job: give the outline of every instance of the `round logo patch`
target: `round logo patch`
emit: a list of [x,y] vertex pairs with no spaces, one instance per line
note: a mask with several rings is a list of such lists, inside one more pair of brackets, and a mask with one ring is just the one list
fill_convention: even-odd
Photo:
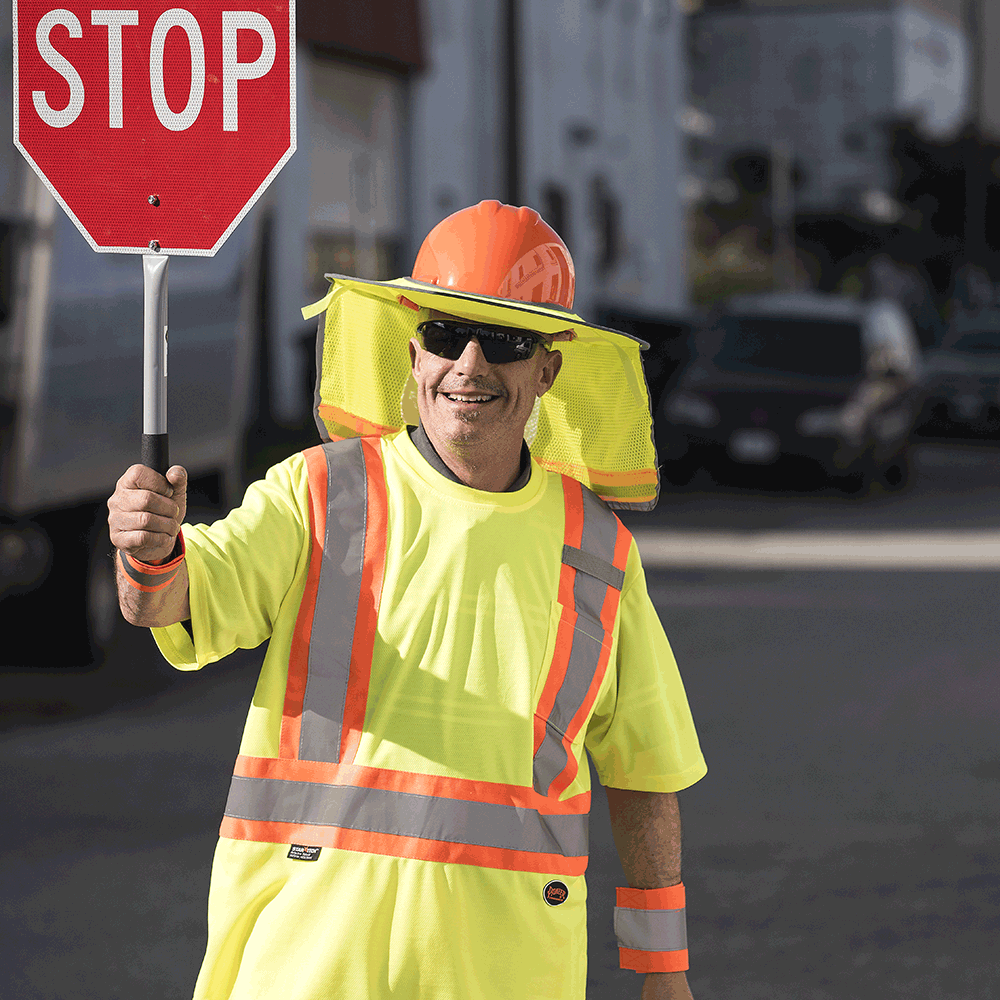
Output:
[[556,880],[552,880],[546,884],[543,890],[543,898],[546,903],[551,906],[556,906],[560,905],[566,901],[568,897],[568,888],[563,882]]

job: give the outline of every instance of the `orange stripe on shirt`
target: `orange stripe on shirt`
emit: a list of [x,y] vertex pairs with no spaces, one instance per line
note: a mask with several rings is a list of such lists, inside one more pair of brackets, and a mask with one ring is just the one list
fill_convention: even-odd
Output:
[[[579,764],[571,745],[576,738],[587,719],[597,698],[610,661],[613,628],[617,616],[620,600],[620,591],[614,587],[608,586],[599,619],[605,630],[605,637],[597,666],[586,695],[578,710],[568,725],[562,741],[567,753],[567,765],[552,783],[548,794],[558,796],[570,785],[577,775]],[[631,544],[631,535],[619,520],[612,565],[624,572]]]
[[361,438],[367,483],[367,508],[364,549],[358,606],[353,638],[348,684],[346,692],[339,758],[342,763],[353,763],[364,726],[374,647],[383,582],[387,532],[387,492],[379,438]]
[[[610,662],[613,630],[619,607],[621,593],[617,588],[608,586],[600,615],[601,623],[605,630],[605,638],[598,664],[587,693],[580,707],[567,728],[564,742],[567,748],[568,765],[553,783],[549,794],[558,795],[568,787],[575,778],[578,767],[576,756],[570,752],[570,742],[576,738],[587,719],[597,698]],[[631,544],[631,535],[619,520],[612,564],[617,568],[625,572]]]
[[[552,661],[548,668],[549,672],[535,710],[533,738],[533,752],[536,754],[544,739],[547,722],[564,679],[571,655],[573,631],[578,616],[575,609],[574,588],[577,569],[561,562],[557,601],[562,605],[563,611],[558,627]],[[562,476],[564,500],[564,544],[577,548],[581,545],[583,533],[584,515],[581,484],[570,477]]]
[[562,801],[538,793],[533,787],[417,773],[352,764],[342,764],[314,761],[253,757],[239,755],[233,773],[238,777],[275,779],[377,789],[532,809],[544,815],[578,815],[590,811],[591,792],[584,792]]
[[327,492],[328,476],[326,459],[321,445],[302,452],[306,460],[309,487],[310,559],[304,591],[297,616],[291,644],[280,737],[280,755],[284,758],[297,758],[299,753],[302,713],[308,673],[309,648],[322,562],[327,509]]

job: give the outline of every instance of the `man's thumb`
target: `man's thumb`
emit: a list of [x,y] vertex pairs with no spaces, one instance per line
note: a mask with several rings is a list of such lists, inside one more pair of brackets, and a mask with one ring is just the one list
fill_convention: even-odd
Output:
[[187,472],[185,468],[176,464],[166,471],[166,478],[172,489],[172,498],[177,502],[180,509],[180,513],[182,517],[186,511],[186,494],[188,478]]

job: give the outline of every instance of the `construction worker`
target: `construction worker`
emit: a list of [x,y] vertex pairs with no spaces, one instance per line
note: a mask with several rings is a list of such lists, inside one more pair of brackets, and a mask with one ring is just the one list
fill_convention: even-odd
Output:
[[207,951],[194,992],[198,1000],[389,1000],[583,1000],[586,986],[586,885],[589,754],[607,791],[615,840],[629,884],[618,890],[614,916],[622,966],[644,973],[642,998],[689,997],[677,793],[707,773],[677,668],[648,593],[635,543],[611,508],[649,509],[658,491],[647,395],[634,339],[587,323],[572,311],[575,279],[570,252],[535,211],[485,201],[445,219],[426,237],[410,277],[382,283],[334,275],[329,295],[305,314],[321,314],[316,418],[325,443],[290,457],[249,488],[242,506],[211,526],[184,525],[186,472],[176,465],[164,477],[140,465],[127,470],[108,505],[123,614],[134,624],[150,626],[161,652],[177,669],[199,669],[235,650],[270,641],[245,728],[212,870]]

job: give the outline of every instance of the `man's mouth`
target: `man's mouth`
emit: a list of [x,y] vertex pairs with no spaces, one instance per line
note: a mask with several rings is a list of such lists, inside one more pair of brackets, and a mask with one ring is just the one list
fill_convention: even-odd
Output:
[[442,392],[441,394],[450,401],[458,403],[481,404],[486,404],[500,397],[498,395],[485,393],[456,393]]

